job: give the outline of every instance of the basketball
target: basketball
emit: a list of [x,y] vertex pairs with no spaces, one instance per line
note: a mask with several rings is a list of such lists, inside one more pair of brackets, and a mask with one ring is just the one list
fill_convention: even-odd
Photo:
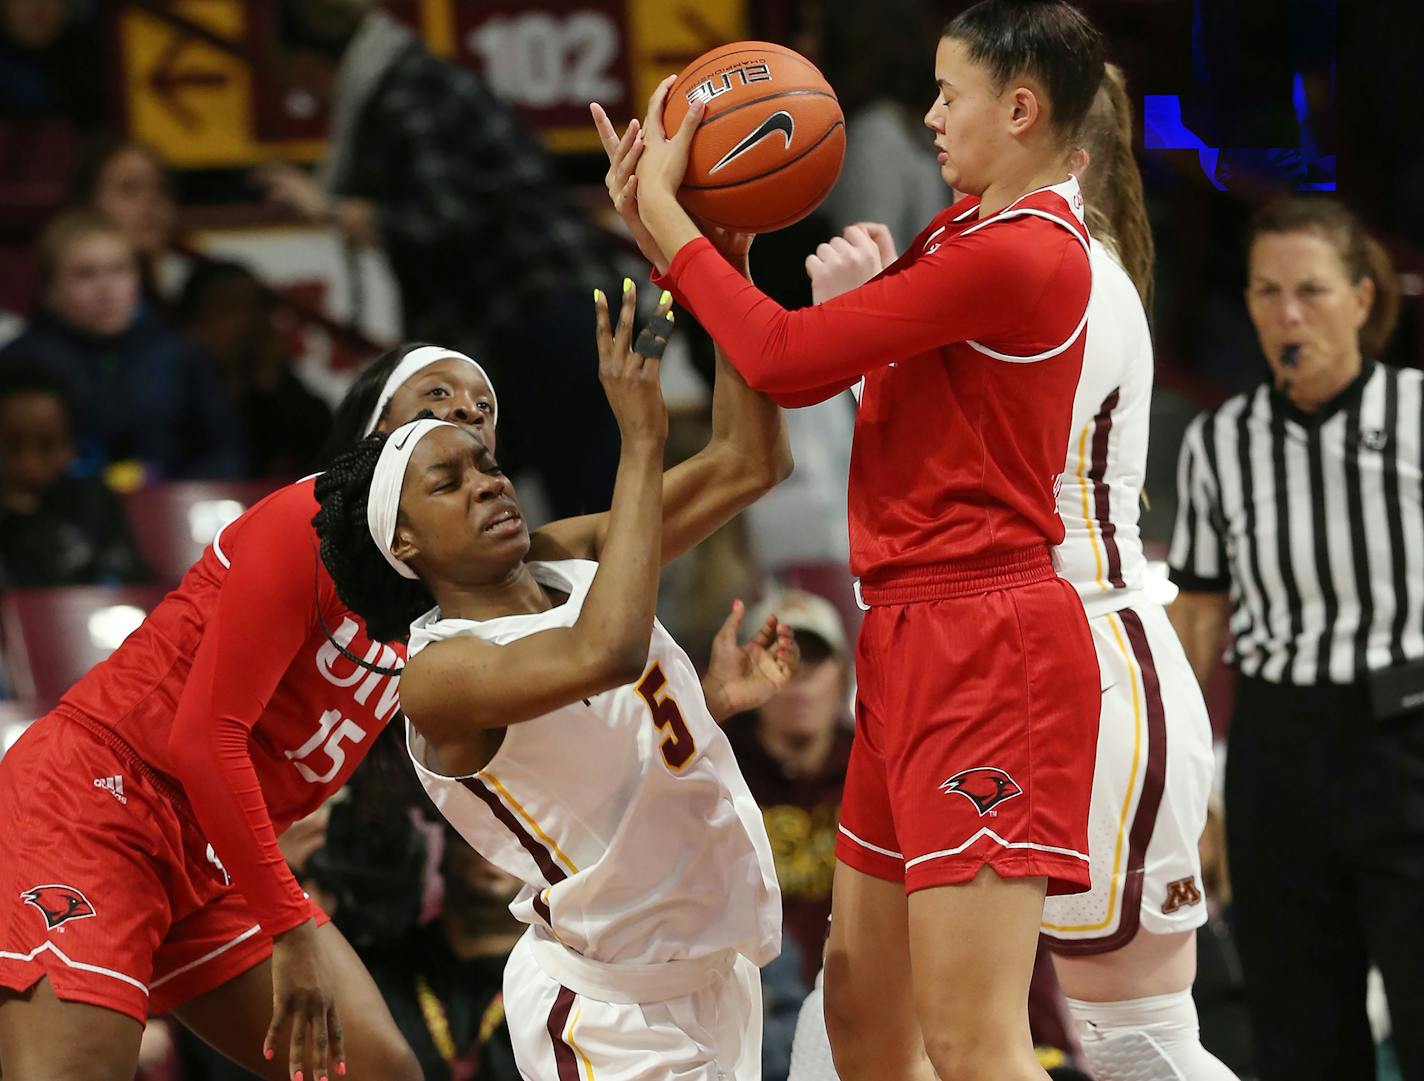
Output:
[[845,121],[834,91],[816,67],[793,50],[768,42],[744,41],[717,47],[685,67],[670,91],[664,113],[664,127],[670,138],[696,101],[708,103],[704,118],[692,141],[688,169],[678,197],[688,211],[712,224],[742,232],[767,232],[790,225],[813,211],[827,196],[840,174],[845,154]]

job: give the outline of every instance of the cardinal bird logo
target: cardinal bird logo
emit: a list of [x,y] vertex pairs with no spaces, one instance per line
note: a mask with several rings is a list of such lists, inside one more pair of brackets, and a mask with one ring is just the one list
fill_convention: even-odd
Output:
[[974,767],[955,774],[940,785],[941,791],[963,795],[972,802],[981,817],[1000,804],[1022,794],[1023,790],[1006,771],[992,767]]
[[20,896],[23,901],[39,909],[45,919],[48,929],[52,930],[69,921],[96,916],[95,909],[80,891],[70,886],[59,884],[47,884],[34,887],[23,892]]

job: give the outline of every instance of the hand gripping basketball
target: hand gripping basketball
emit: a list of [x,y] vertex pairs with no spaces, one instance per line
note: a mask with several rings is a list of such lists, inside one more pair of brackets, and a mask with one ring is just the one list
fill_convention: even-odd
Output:
[[762,41],[741,41],[714,48],[688,65],[662,98],[666,110],[658,112],[667,130],[681,131],[687,113],[702,109],[700,121],[690,141],[689,156],[678,175],[681,185],[678,196],[687,211],[707,223],[749,233],[767,232],[791,224],[813,211],[833,187],[841,170],[845,149],[844,117],[833,89],[810,61],[784,46]]
[[670,138],[664,130],[663,117],[668,92],[677,77],[669,76],[655,90],[649,100],[648,113],[642,124],[643,150],[636,167],[637,186],[642,192],[642,198],[663,194],[675,196],[681,186],[686,172],[693,135],[705,109],[705,103],[699,102],[685,112],[674,134]]

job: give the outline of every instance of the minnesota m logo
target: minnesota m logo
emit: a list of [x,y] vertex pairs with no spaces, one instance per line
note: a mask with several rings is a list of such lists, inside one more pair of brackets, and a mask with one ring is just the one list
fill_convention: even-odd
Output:
[[1203,898],[1192,876],[1168,883],[1167,894],[1162,906],[1162,912],[1169,915],[1181,908],[1200,903]]

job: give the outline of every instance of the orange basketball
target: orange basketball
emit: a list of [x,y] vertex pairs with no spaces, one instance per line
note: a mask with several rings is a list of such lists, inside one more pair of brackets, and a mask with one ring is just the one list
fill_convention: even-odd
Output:
[[845,149],[845,121],[834,91],[814,65],[793,50],[768,42],[744,41],[715,48],[686,66],[671,89],[665,108],[664,127],[670,137],[694,102],[705,99],[708,108],[691,144],[689,166],[678,198],[688,210],[709,223],[744,232],[765,232],[791,225],[818,207],[836,182],[842,167]]

